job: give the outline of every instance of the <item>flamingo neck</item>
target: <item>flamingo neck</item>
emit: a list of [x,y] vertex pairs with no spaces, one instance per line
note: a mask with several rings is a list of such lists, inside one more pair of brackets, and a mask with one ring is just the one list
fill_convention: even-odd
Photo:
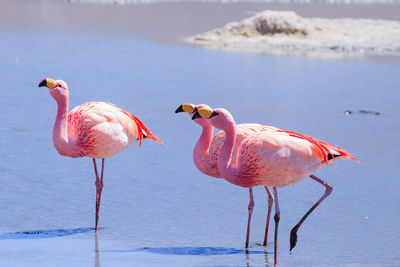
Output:
[[200,137],[196,144],[194,149],[193,152],[193,159],[196,166],[199,170],[203,172],[203,173],[208,171],[206,170],[209,170],[209,163],[207,160],[209,156],[209,150],[212,138],[213,130],[213,126],[211,125],[205,125],[207,126],[202,126],[202,132]]
[[73,156],[73,151],[69,143],[68,128],[68,110],[69,102],[68,98],[60,100],[57,101],[58,107],[56,119],[53,130],[53,142],[56,149],[61,155],[68,156]]
[[236,128],[234,123],[230,122],[229,121],[229,125],[222,130],[225,132],[225,138],[224,143],[221,150],[218,162],[218,168],[220,172],[221,176],[231,183],[236,184],[237,179],[237,159],[236,164],[232,163],[232,158],[233,150],[236,139]]

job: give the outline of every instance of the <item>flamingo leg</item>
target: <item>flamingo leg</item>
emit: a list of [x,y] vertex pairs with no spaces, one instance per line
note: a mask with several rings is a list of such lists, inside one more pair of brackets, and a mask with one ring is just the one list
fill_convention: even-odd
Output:
[[296,225],[296,226],[292,228],[290,235],[290,251],[296,246],[297,240],[297,232],[300,227],[305,220],[316,207],[332,192],[333,188],[333,187],[324,181],[313,175],[310,175],[310,178],[325,186],[325,192],[324,194],[310,209],[300,220]]
[[249,241],[250,227],[252,214],[254,206],[253,192],[251,186],[249,189],[249,196],[250,198],[248,208],[248,221],[247,228],[246,241],[245,248],[248,248],[249,246]]
[[96,189],[96,207],[95,211],[96,213],[95,230],[96,234],[98,230],[97,224],[98,226],[98,217],[97,219],[98,213],[98,209],[99,189],[98,185],[100,184],[99,182],[99,178],[98,174],[96,161],[94,157],[93,160],[93,164],[95,172],[96,179],[95,183]]
[[266,225],[264,241],[263,245],[266,246],[267,244],[268,235],[269,225],[271,210],[274,200],[274,198],[272,194],[267,186],[265,186],[265,188],[268,194],[268,209]]
[[98,224],[99,214],[101,195],[103,187],[103,182],[104,164],[104,157],[102,160],[102,164],[101,177],[99,178],[96,161],[93,157],[93,161],[96,178],[95,187],[96,185],[96,210],[95,229],[96,234],[98,231]]
[[275,216],[274,214],[275,227],[274,246],[274,266],[277,266],[277,252],[278,234],[278,226],[280,219],[280,213],[278,200],[277,189],[276,187],[273,187],[275,203]]

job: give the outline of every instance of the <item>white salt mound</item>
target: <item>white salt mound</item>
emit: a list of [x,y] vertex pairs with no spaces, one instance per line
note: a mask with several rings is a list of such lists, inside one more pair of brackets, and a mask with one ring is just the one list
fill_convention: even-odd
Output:
[[238,22],[227,23],[224,27],[187,38],[188,42],[208,47],[247,51],[287,54],[327,54],[368,55],[400,55],[400,21],[396,21],[369,19],[352,19],[348,18],[342,19],[304,18],[291,11],[275,11],[267,10]]

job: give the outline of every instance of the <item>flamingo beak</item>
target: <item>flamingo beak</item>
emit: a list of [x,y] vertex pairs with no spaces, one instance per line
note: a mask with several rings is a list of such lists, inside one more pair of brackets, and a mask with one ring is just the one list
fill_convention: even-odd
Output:
[[[200,117],[207,119],[209,119],[215,116],[219,115],[219,113],[211,109],[205,108],[200,108],[196,110],[196,114],[194,115],[192,119],[193,119]],[[197,117],[196,116],[197,113]]]
[[43,86],[47,87],[47,84],[46,79],[44,79],[39,83],[38,87],[43,87]]
[[38,87],[47,87],[51,89],[56,87],[57,83],[52,79],[50,78],[46,78],[44,79],[39,83]]
[[192,119],[193,120],[200,118],[202,118],[200,114],[199,115],[198,111],[196,111],[193,116]]
[[193,113],[196,107],[194,104],[186,103],[182,104],[175,112],[176,113],[181,112],[183,112],[181,111],[186,112],[190,114]]
[[176,109],[175,113],[184,112],[182,105],[181,105]]

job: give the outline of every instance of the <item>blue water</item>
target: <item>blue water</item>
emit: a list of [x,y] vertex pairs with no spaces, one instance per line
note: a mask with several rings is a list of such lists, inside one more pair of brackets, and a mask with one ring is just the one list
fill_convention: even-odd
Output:
[[[255,243],[263,241],[266,213],[266,196],[264,188],[255,188],[255,207],[252,224],[250,252],[246,253],[244,243],[247,218],[248,191],[200,173],[192,164],[192,150],[201,130],[186,114],[175,114],[174,110],[182,103],[207,103],[214,107],[224,107],[231,111],[237,122],[259,122],[310,135],[346,149],[359,159],[361,164],[351,161],[339,161],[336,168],[329,166],[315,174],[333,185],[333,192],[314,212],[299,230],[297,247],[289,255],[289,231],[324,192],[324,188],[310,179],[279,190],[281,217],[278,260],[281,266],[400,266],[400,242],[399,238],[400,202],[398,167],[400,119],[400,65],[381,59],[319,59],[205,50],[197,47],[164,45],[129,35],[92,34],[75,32],[52,34],[42,32],[2,31],[0,35],[0,122],[0,265],[5,266],[233,266],[271,266],[273,258],[273,242],[269,243],[266,250]],[[59,156],[52,145],[52,129],[56,112],[56,104],[45,88],[36,86],[45,77],[65,80],[69,85],[71,107],[92,100],[111,102],[135,114],[165,143],[165,147],[151,141],[144,141],[140,150],[136,145],[106,161],[98,239],[94,233],[95,188],[92,161],[86,158],[75,159]],[[378,111],[381,115],[359,114],[360,109]],[[344,110],[352,110],[353,114],[346,116]],[[272,241],[273,222],[269,241]]]

